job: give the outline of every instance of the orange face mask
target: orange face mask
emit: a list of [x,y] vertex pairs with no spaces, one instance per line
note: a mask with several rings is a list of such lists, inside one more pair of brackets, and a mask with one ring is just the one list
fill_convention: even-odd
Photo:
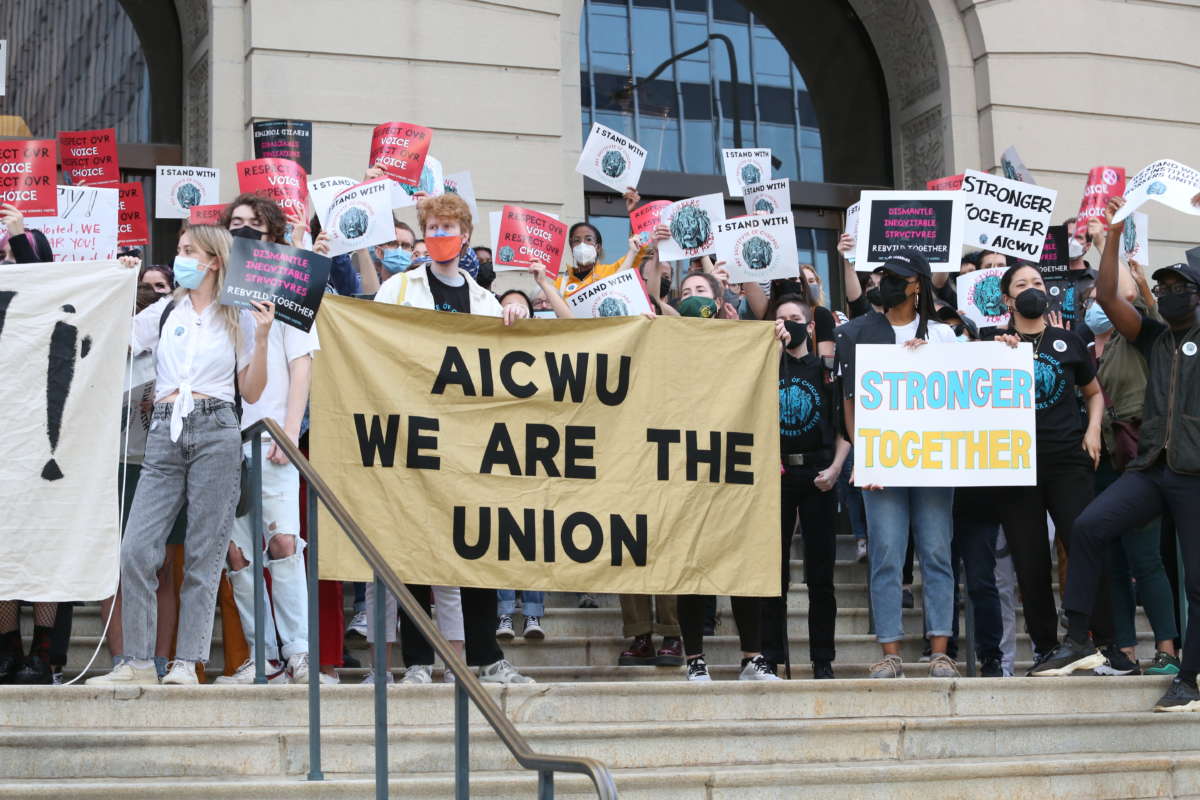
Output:
[[425,239],[425,243],[430,257],[435,262],[444,263],[458,260],[462,247],[462,236],[433,236]]

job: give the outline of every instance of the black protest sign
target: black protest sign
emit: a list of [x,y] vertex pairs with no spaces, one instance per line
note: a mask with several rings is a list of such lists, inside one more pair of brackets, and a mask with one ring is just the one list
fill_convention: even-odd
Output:
[[1049,226],[1038,267],[1042,275],[1062,275],[1069,271],[1070,267],[1069,248],[1069,235],[1065,225]]
[[857,244],[855,266],[860,271],[873,269],[880,266],[895,253],[904,250],[916,250],[927,259],[933,271],[958,271],[965,216],[965,208],[962,192],[920,191],[907,192],[889,191],[863,191],[860,200],[859,236]]
[[252,134],[255,158],[282,158],[291,160],[299,164],[307,174],[311,174],[312,154],[312,123],[308,121],[293,120],[254,121]]
[[235,237],[231,248],[225,283],[219,300],[223,304],[252,309],[251,301],[269,301],[276,304],[275,319],[307,332],[311,329],[322,299],[332,263],[331,259],[306,250],[267,242]]

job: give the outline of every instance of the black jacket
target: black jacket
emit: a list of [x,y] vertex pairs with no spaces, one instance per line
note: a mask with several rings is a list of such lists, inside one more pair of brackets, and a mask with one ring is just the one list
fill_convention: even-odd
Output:
[[1149,368],[1137,456],[1127,469],[1139,470],[1148,468],[1156,462],[1165,448],[1167,466],[1175,472],[1200,475],[1200,326],[1193,326],[1178,345],[1171,330],[1162,330],[1148,348]]
[[854,395],[855,379],[855,349],[858,344],[896,344],[894,328],[883,313],[872,311],[852,319],[835,330],[835,371],[841,382],[844,398],[851,402]]
[[25,234],[12,237],[9,241],[16,263],[36,263],[51,262],[53,258],[52,250],[46,237],[40,230],[32,229],[27,229]]

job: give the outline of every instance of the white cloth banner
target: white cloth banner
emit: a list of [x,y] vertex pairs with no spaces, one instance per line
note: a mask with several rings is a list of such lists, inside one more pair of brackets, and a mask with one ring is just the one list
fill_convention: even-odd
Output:
[[1150,199],[1187,214],[1200,215],[1200,171],[1169,159],[1161,159],[1148,165],[1138,172],[1126,185],[1125,194],[1126,204],[1114,215],[1113,222],[1120,222]]
[[629,187],[637,188],[647,155],[647,151],[631,139],[603,125],[594,122],[574,171],[622,193]]
[[729,195],[734,198],[743,197],[747,187],[771,181],[772,177],[771,150],[767,148],[755,149],[722,149],[723,164]]
[[724,261],[731,283],[759,282],[799,276],[799,265],[793,216],[790,212],[774,215],[750,215],[729,219],[716,225],[716,261]]
[[1034,263],[1039,263],[1057,196],[1054,190],[969,169],[965,172],[961,189],[966,207],[964,246],[975,246]]
[[47,238],[56,261],[90,261],[116,258],[119,223],[118,219],[119,191],[114,188],[60,185],[56,187],[58,214],[54,217],[29,218],[24,222],[28,228],[40,229]]
[[219,170],[215,168],[182,166],[157,166],[155,185],[155,218],[161,218],[189,219],[192,206],[205,205],[219,204]]
[[117,587],[120,547],[118,474],[122,397],[137,272],[109,262],[9,265],[0,270],[0,414],[5,432],[0,444],[0,597],[33,601],[95,601],[112,595]]
[[855,479],[858,486],[908,487],[915,486],[1019,486],[1036,484],[1035,397],[1034,359],[1031,346],[1024,342],[1013,348],[998,342],[975,343],[932,343],[913,350],[900,345],[857,345],[855,352]]
[[648,313],[652,310],[647,295],[637,271],[633,269],[624,269],[607,278],[594,282],[565,299],[576,317],[598,318],[603,317],[632,316]]

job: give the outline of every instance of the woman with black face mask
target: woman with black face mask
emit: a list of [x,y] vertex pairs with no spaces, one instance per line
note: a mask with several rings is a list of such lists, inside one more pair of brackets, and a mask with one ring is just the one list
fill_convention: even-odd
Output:
[[[1011,311],[1010,328],[1004,339],[1030,343],[1034,352],[1037,484],[1001,490],[1000,516],[1013,559],[1024,606],[1026,625],[1033,642],[1036,662],[1048,655],[1058,644],[1058,618],[1052,584],[1051,553],[1046,518],[1048,511],[1058,535],[1069,552],[1072,525],[1093,497],[1094,484],[1093,472],[1100,456],[1103,401],[1092,360],[1082,340],[1072,332],[1046,324],[1048,298],[1040,271],[1032,265],[1018,264],[1009,268],[1001,278],[1002,298]],[[1112,617],[1107,601],[1091,623],[1097,637],[1111,645],[1113,633]],[[1087,408],[1086,428],[1080,413],[1076,392],[1081,391]],[[1101,657],[1093,667],[1104,664]]]

